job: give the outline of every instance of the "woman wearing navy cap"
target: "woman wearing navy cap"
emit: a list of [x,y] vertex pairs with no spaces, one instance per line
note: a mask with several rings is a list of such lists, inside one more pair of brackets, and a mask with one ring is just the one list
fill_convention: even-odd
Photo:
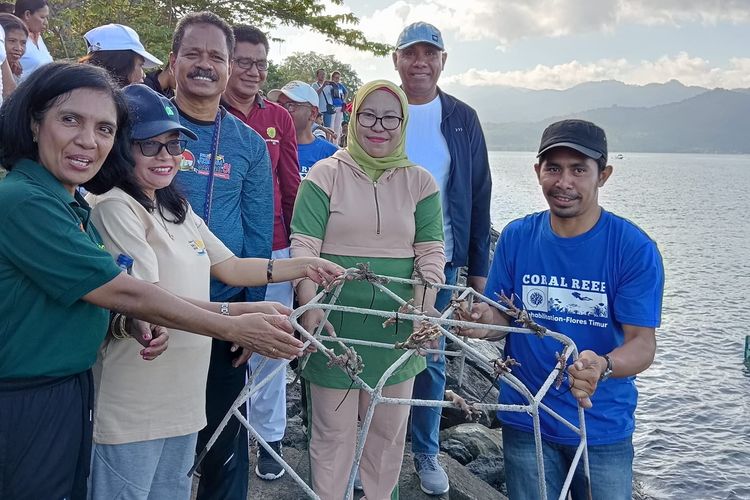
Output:
[[[100,233],[106,248],[114,255],[125,253],[134,258],[132,275],[155,284],[205,309],[230,315],[252,312],[287,314],[292,311],[282,305],[268,302],[219,304],[209,302],[211,276],[233,286],[256,286],[298,278],[310,278],[317,282],[328,281],[344,269],[320,258],[274,260],[237,258],[211,231],[172,184],[186,143],[181,134],[196,140],[195,134],[180,124],[177,110],[170,101],[144,85],[130,85],[123,89],[131,116],[131,144],[134,164],[111,170],[88,188],[91,193],[87,198],[92,206],[92,221]],[[147,365],[137,362],[138,344],[130,339],[108,337],[100,350],[94,368],[97,402],[94,418],[94,449],[89,494],[91,498],[114,498],[119,493],[124,498],[190,498],[191,480],[187,474],[194,458],[197,434],[206,424],[205,407],[206,382],[211,351],[211,339],[170,329],[170,348],[156,361]],[[238,367],[248,359],[243,353],[234,363]]]

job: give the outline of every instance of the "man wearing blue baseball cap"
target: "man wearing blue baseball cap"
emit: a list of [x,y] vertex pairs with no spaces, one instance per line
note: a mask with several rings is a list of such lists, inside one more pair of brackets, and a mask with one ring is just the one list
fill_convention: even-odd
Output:
[[[580,354],[566,369],[567,383],[549,389],[543,402],[568,422],[579,426],[578,407],[585,408],[590,482],[586,480],[580,461],[574,474],[570,490],[571,499],[631,500],[634,416],[637,400],[635,376],[649,367],[654,358],[656,346],[655,328],[660,324],[664,279],[662,259],[655,242],[635,224],[600,207],[598,200],[599,189],[604,186],[614,170],[607,162],[607,140],[604,130],[589,121],[565,120],[548,125],[542,136],[534,172],[550,209],[512,221],[504,228],[495,252],[484,295],[506,294],[539,325],[572,338]],[[525,412],[498,411],[502,426],[506,486],[510,500],[539,499],[533,418]],[[547,498],[558,498],[582,438],[565,424],[543,410],[539,415]],[[540,339],[532,335],[512,333],[507,336],[504,353],[518,362],[512,373],[530,390],[536,393],[557,365],[561,344],[549,338]],[[461,314],[461,319],[487,324],[511,325],[512,318],[484,303],[475,305],[471,313]],[[500,384],[499,402],[505,405],[527,405],[525,397],[507,384]],[[477,329],[461,332],[470,337],[487,338],[498,332]]]
[[[489,265],[491,176],[485,139],[476,112],[466,104],[439,89],[437,83],[447,59],[442,33],[434,26],[424,22],[416,22],[406,27],[400,34],[392,58],[409,102],[409,121],[406,133],[406,149],[409,158],[432,173],[441,189],[445,237],[446,264],[445,269],[446,283],[455,284],[459,268],[468,267],[467,284],[479,292],[483,291]],[[413,407],[412,412],[412,445],[415,467],[420,477],[421,489],[430,495],[441,495],[449,490],[448,477],[438,461],[440,411],[430,407]],[[442,400],[445,387],[445,357],[427,357],[427,369],[417,376],[414,385],[414,398]],[[448,304],[451,295],[446,289],[438,295],[435,307],[441,310]]]

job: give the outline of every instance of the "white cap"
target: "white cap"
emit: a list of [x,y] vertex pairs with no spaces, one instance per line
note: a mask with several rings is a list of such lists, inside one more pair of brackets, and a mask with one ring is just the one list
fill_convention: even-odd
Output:
[[319,98],[317,92],[308,84],[301,81],[291,81],[285,85],[280,89],[271,90],[268,94],[269,100],[276,102],[281,92],[294,102],[308,103],[317,109],[319,104]]
[[119,24],[109,24],[97,27],[87,32],[84,37],[88,47],[88,53],[100,51],[130,50],[141,56],[145,59],[144,67],[149,68],[159,66],[163,64],[158,58],[146,51],[139,38],[138,34],[131,28],[127,26]]

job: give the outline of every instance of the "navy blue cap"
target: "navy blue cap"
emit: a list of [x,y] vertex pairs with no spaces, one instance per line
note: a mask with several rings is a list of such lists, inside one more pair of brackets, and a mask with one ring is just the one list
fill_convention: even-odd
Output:
[[591,122],[577,119],[569,119],[556,122],[548,126],[543,132],[537,157],[556,147],[567,147],[575,150],[595,160],[607,156],[607,142],[606,135],[603,129]]
[[418,43],[426,43],[434,46],[444,51],[444,45],[441,33],[436,27],[428,23],[422,22],[416,22],[406,27],[401,33],[395,46],[399,50]]
[[146,140],[167,132],[178,131],[184,134],[191,139],[195,140],[199,139],[196,134],[181,124],[179,118],[179,113],[175,105],[165,97],[143,84],[131,84],[122,89],[126,100],[130,116],[131,130],[131,140]]

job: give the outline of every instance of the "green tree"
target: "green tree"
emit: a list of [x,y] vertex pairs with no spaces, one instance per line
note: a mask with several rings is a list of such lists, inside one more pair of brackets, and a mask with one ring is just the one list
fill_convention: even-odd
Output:
[[[249,2],[242,0],[50,0],[51,13],[50,22],[51,35],[44,38],[55,58],[76,59],[87,52],[82,35],[94,27],[109,23],[125,24],[133,28],[139,35],[145,47],[156,56],[166,61],[174,28],[180,17],[190,12],[210,10],[231,23],[248,23],[268,31],[280,25],[304,28],[325,35],[328,40],[378,55],[388,54],[393,49],[389,45],[370,41],[355,27],[360,20],[352,14],[326,15],[323,0],[256,0]],[[326,0],[336,5],[342,5],[345,0]]]
[[292,80],[299,80],[310,83],[315,81],[316,70],[322,67],[326,72],[326,78],[330,77],[331,72],[338,70],[342,75],[341,80],[349,91],[348,98],[350,99],[362,85],[362,81],[350,65],[341,62],[332,55],[325,55],[314,52],[295,52],[278,65],[273,64],[270,66],[265,88],[269,90],[280,87]]

